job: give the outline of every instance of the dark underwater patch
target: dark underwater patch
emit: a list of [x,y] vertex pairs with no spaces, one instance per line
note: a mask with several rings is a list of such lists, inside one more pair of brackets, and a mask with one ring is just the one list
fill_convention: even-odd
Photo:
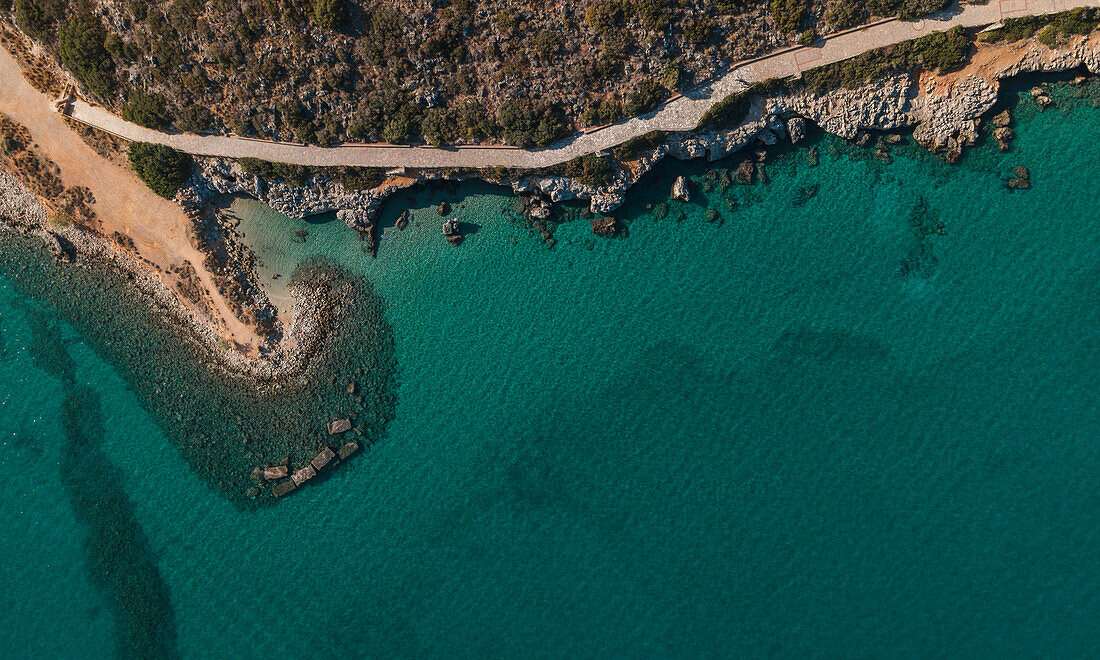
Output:
[[[320,293],[337,297],[335,313],[309,369],[277,383],[263,383],[251,378],[231,376],[209,366],[209,353],[184,329],[166,320],[164,312],[134,292],[134,285],[122,274],[105,264],[84,263],[89,268],[57,263],[37,239],[9,233],[0,252],[0,272],[6,272],[20,293],[55,306],[61,317],[77,326],[85,340],[119,370],[147,410],[193,468],[205,481],[243,508],[271,501],[267,485],[257,485],[249,477],[258,465],[286,460],[301,467],[330,441],[324,424],[336,416],[352,418],[355,438],[368,444],[382,437],[395,409],[395,356],[392,330],[383,318],[383,304],[365,281],[323,263],[312,264],[300,276],[309,278]],[[358,384],[353,395],[346,390],[350,381]],[[339,469],[354,469],[354,459]]]
[[888,356],[888,349],[872,337],[844,330],[815,330],[807,328],[786,329],[775,342],[774,351],[785,358],[794,360],[807,358],[824,361],[859,362],[885,360]]
[[122,487],[119,472],[100,449],[105,433],[99,395],[76,380],[74,363],[55,324],[39,313],[30,312],[28,316],[33,326],[33,342],[29,348],[36,367],[59,379],[66,395],[61,407],[64,435],[59,464],[60,477],[76,518],[88,531],[84,543],[87,567],[91,581],[104,593],[114,615],[116,649],[119,657],[177,658],[174,612],[168,587],[161,575],[148,540],[133,514],[133,504]]

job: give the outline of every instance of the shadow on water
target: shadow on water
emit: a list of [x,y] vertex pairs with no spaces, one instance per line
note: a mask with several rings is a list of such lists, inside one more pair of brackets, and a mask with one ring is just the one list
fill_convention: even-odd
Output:
[[177,658],[174,612],[168,588],[161,575],[148,540],[133,514],[133,505],[121,484],[121,474],[101,450],[105,430],[99,395],[76,380],[74,364],[56,324],[28,308],[28,317],[33,325],[34,341],[29,348],[36,367],[59,379],[66,395],[62,404],[62,424],[64,439],[59,465],[61,479],[77,520],[85,526],[88,532],[84,544],[87,555],[86,565],[92,581],[105,595],[114,614],[116,647],[119,657]]

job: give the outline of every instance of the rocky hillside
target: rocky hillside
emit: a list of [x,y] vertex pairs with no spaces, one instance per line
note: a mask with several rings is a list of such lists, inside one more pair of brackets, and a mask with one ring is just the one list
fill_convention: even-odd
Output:
[[533,2],[519,0],[133,0],[1,0],[10,22],[47,49],[75,76],[83,93],[143,125],[187,131],[216,131],[325,144],[348,140],[447,144],[489,140],[525,146],[545,145],[573,131],[647,111],[672,94],[712,75],[724,65],[797,41],[811,43],[818,35],[859,24],[872,15],[917,15],[938,9],[944,0],[589,0]]

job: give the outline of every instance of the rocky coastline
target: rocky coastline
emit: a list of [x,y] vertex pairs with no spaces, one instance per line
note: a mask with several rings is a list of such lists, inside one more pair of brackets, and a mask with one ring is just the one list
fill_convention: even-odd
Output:
[[[377,187],[347,190],[339,178],[311,172],[303,182],[270,181],[249,172],[234,160],[197,157],[193,176],[175,199],[196,219],[218,195],[250,195],[287,216],[302,217],[331,211],[356,231],[373,231],[381,206],[393,192],[429,182],[480,179],[509,186],[517,195],[528,198],[524,213],[534,222],[534,212],[549,214],[550,203],[587,199],[590,212],[599,216],[619,208],[631,186],[664,158],[718,160],[740,152],[746,155],[737,175],[739,179],[760,176],[763,150],[784,140],[798,144],[811,124],[844,139],[867,145],[873,133],[911,130],[917,143],[952,160],[977,140],[982,119],[996,106],[1003,81],[1025,74],[1083,70],[1100,73],[1100,32],[1052,49],[1031,40],[1004,45],[981,47],[966,69],[943,77],[927,72],[891,76],[851,89],[840,89],[825,93],[776,91],[754,98],[745,120],[729,130],[669,134],[625,160],[607,185],[591,186],[574,177],[542,172],[395,170],[386,173]],[[261,348],[260,355],[248,355],[226,342],[215,325],[192,310],[137,256],[119,248],[106,237],[80,228],[50,226],[45,209],[23,184],[5,173],[0,180],[0,211],[3,229],[38,236],[61,257],[83,265],[102,264],[122,269],[147,298],[189,329],[219,367],[232,374],[270,383],[303,371],[330,328],[339,323],[339,295],[304,282],[292,282],[293,318],[276,321],[278,339]],[[994,137],[1005,149],[1012,134],[1004,113],[993,119]],[[615,236],[618,225],[593,218],[593,232],[602,236]],[[257,286],[258,302],[263,303],[263,290]],[[676,193],[681,197],[690,194],[685,187]]]
[[0,232],[14,232],[39,239],[55,257],[79,268],[112,269],[123,272],[148,302],[170,319],[187,329],[188,333],[210,358],[210,366],[230,377],[250,379],[259,387],[272,385],[308,371],[313,357],[326,340],[331,329],[337,326],[343,313],[341,291],[327,291],[308,280],[293,281],[289,290],[294,300],[293,318],[283,332],[283,340],[265,348],[260,356],[247,355],[225,340],[217,327],[184,304],[178,293],[169,287],[138,257],[120,249],[103,235],[73,226],[54,226],[49,223],[46,210],[34,195],[15,177],[0,169]]
[[978,139],[978,129],[999,98],[1001,84],[1023,74],[1065,72],[1078,68],[1100,74],[1100,33],[1076,38],[1054,50],[1031,39],[1007,45],[982,45],[969,66],[958,73],[939,76],[929,72],[893,75],[850,89],[839,89],[826,93],[775,91],[754,98],[745,121],[728,130],[669,134],[623,163],[606,185],[587,185],[577,177],[541,172],[405,170],[389,171],[380,187],[348,191],[337,178],[312,173],[302,186],[275,180],[269,181],[248,172],[232,159],[199,158],[194,176],[176,201],[195,209],[221,194],[250,195],[290,218],[332,212],[354,230],[370,229],[387,197],[404,188],[437,181],[460,181],[476,178],[508,186],[517,195],[538,196],[554,203],[587,199],[591,213],[606,214],[618,208],[633,185],[664,158],[720,160],[740,152],[748,154],[786,140],[798,144],[810,123],[843,139],[866,145],[872,133],[910,131],[918,144],[953,161]]

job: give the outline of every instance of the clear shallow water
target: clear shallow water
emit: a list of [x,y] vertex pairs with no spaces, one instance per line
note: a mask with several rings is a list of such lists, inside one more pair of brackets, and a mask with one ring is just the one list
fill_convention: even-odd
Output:
[[[724,215],[722,225],[703,222],[704,204],[675,205],[663,220],[646,213],[644,204],[662,202],[676,173],[705,176],[703,164],[671,165],[644,185],[622,212],[630,238],[608,241],[592,237],[585,221],[563,224],[553,251],[498,211],[512,200],[485,186],[415,194],[415,226],[384,232],[377,261],[362,253],[356,235],[337,223],[307,224],[236,205],[270,275],[318,251],[367,276],[385,300],[397,350],[397,412],[385,439],[318,488],[306,489],[272,509],[243,513],[195,478],[119,375],[64,325],[60,333],[79,383],[98,393],[105,429],[99,451],[112,463],[170,597],[176,649],[184,657],[257,657],[273,653],[390,656],[795,655],[1096,655],[1100,585],[1095,549],[1100,538],[1100,334],[1100,227],[1095,220],[1099,111],[1083,107],[1023,118],[1011,154],[981,148],[955,168],[905,148],[887,165],[828,141],[815,169],[797,151],[769,167],[770,185],[729,189],[740,205],[731,213],[718,192],[696,194]],[[111,652],[113,610],[89,580],[81,528],[57,478],[63,385],[32,361],[26,307],[5,282],[0,300],[3,342],[0,464],[9,487],[0,504],[14,524],[6,533],[9,610],[24,613],[0,621],[0,635],[24,655]],[[444,244],[434,206],[442,197],[464,206],[456,214],[481,226],[459,249]],[[1034,190],[1010,193],[1002,183],[1017,163],[1030,167]],[[311,233],[304,246],[291,241],[300,224]],[[385,211],[392,222],[405,198]]]

